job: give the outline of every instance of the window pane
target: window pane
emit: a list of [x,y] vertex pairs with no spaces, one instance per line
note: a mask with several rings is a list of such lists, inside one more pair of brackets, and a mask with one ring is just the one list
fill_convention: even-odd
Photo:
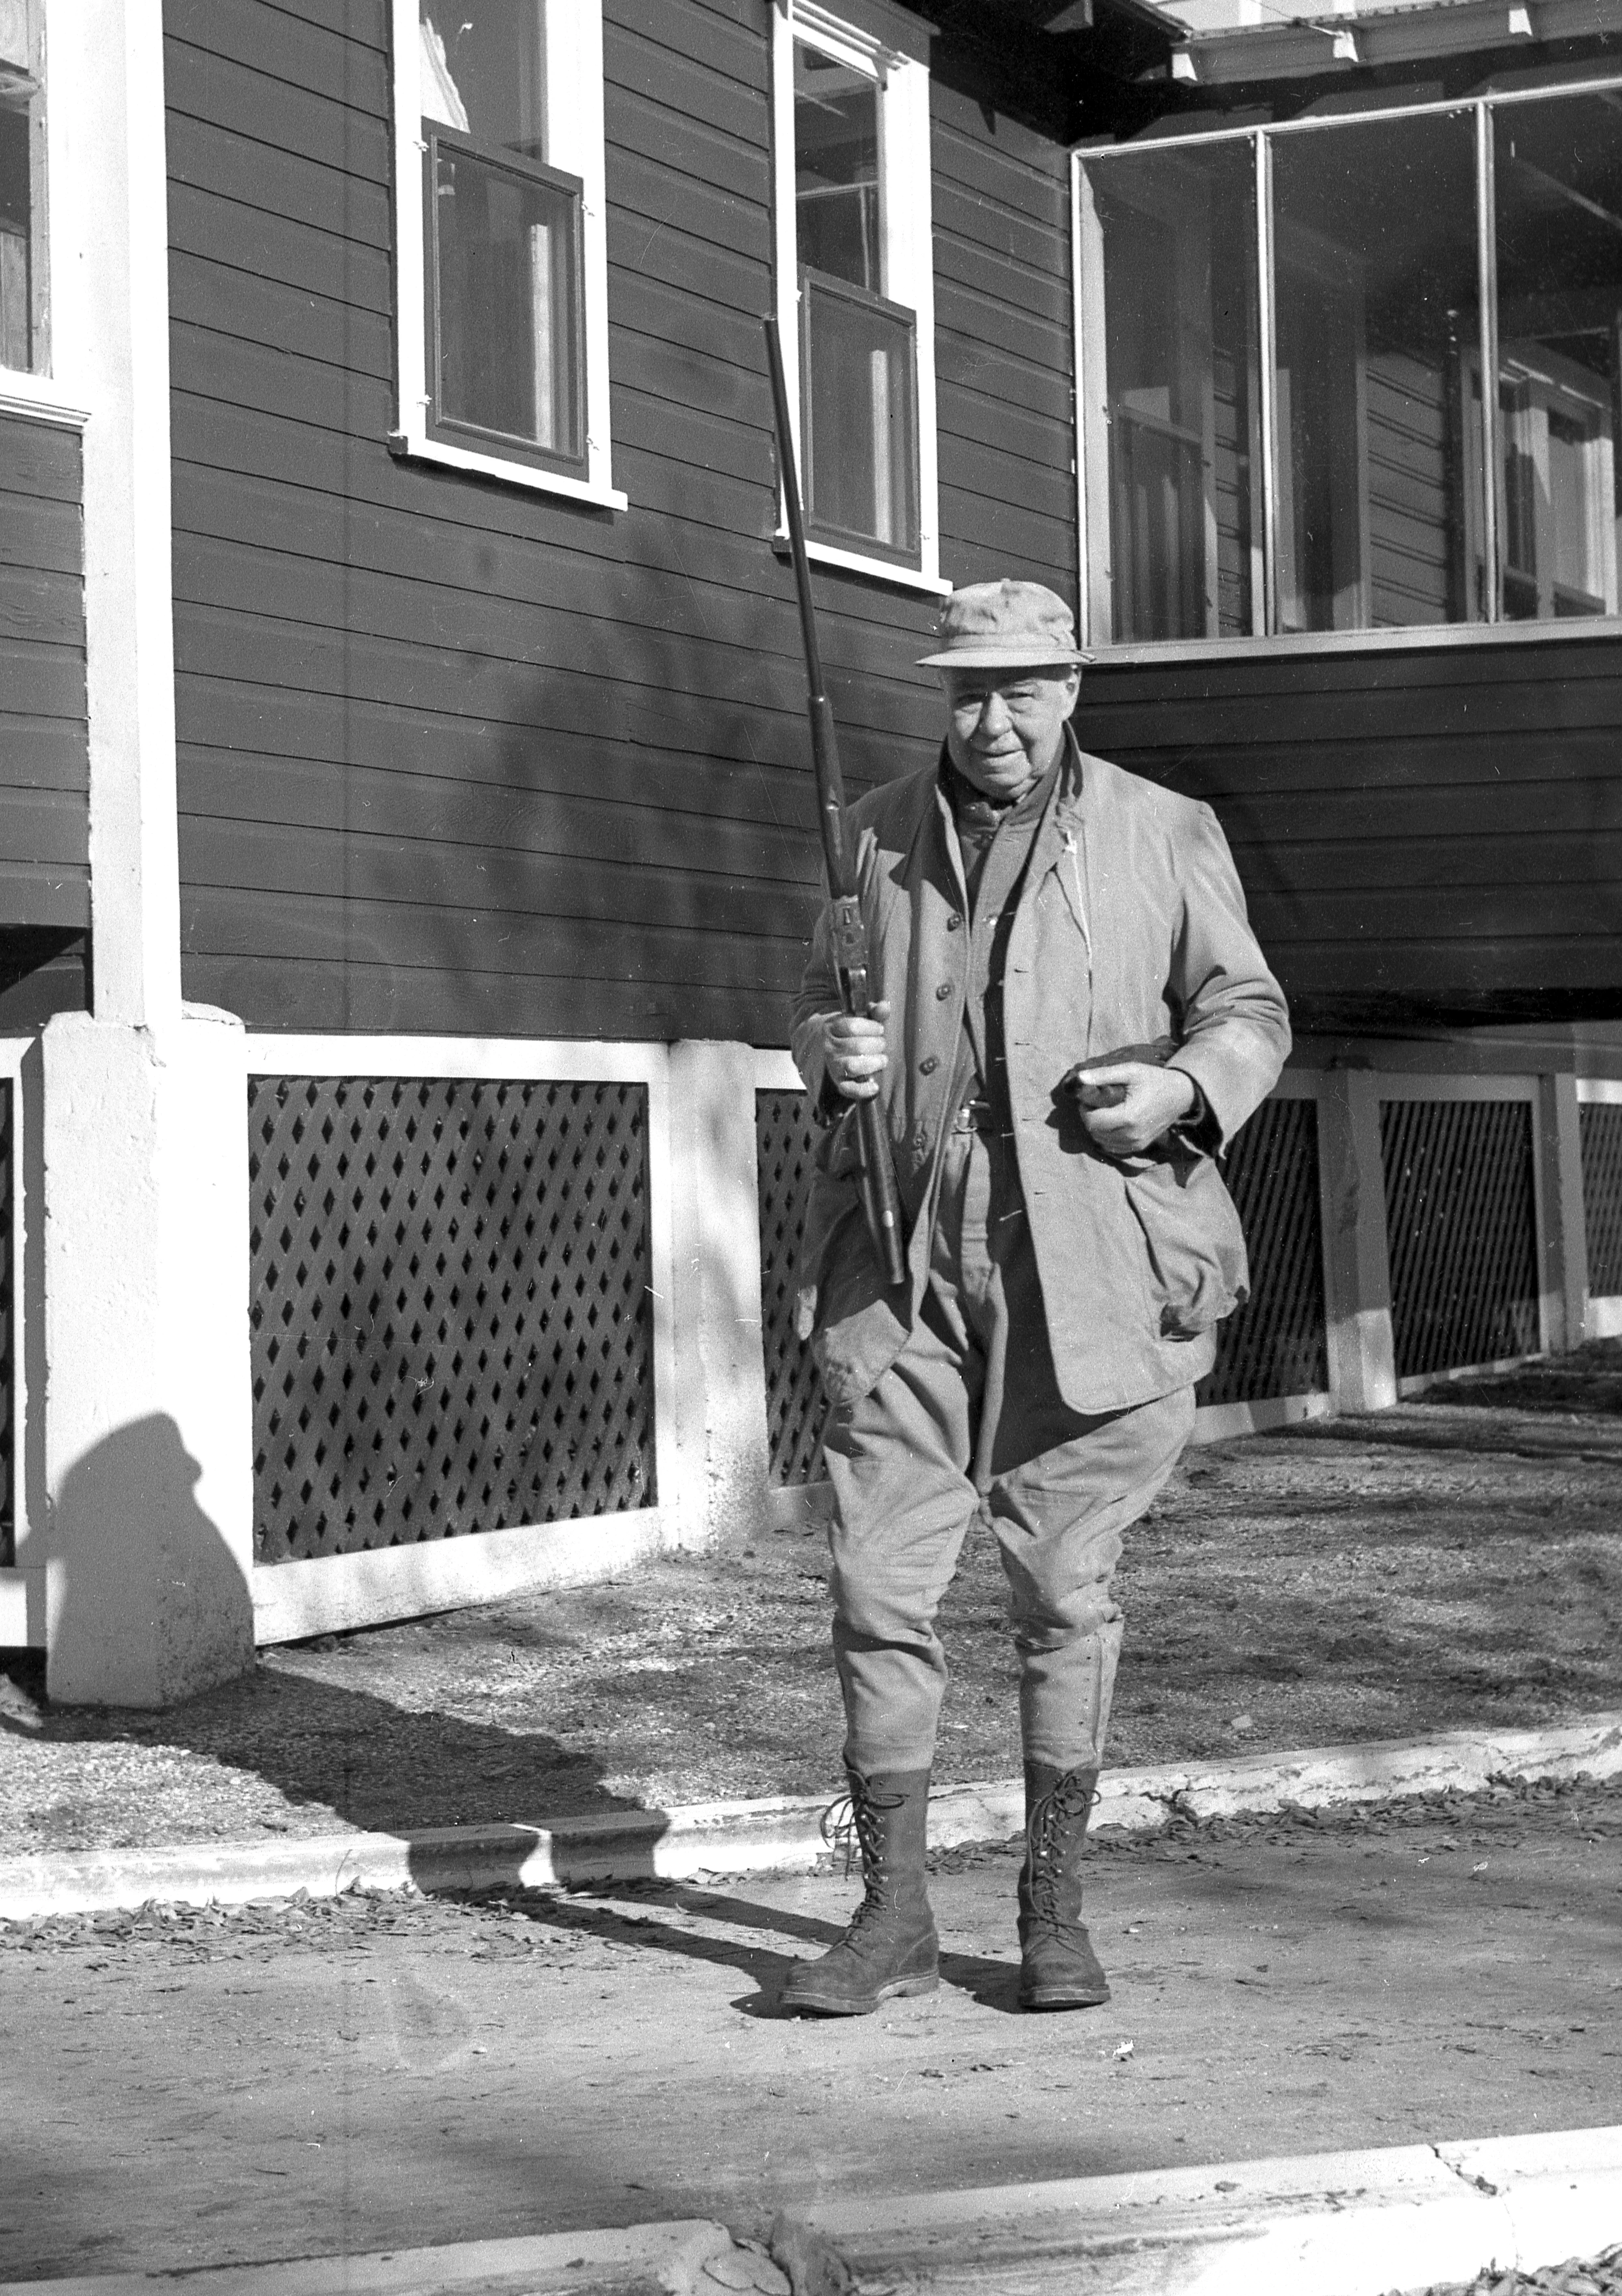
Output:
[[13,0],[11,6],[0,5],[0,367],[26,372],[45,365],[41,325],[44,285],[42,242],[44,142],[43,94],[36,69],[38,50],[32,9]]
[[1257,625],[1261,524],[1254,160],[1249,144],[1233,142],[1202,153],[1151,152],[1095,165],[1089,173],[1094,223],[1088,272],[1102,275],[1108,422],[1110,586],[1113,635],[1118,641],[1249,634]]
[[879,89],[874,80],[798,42],[794,45],[796,202],[799,264],[880,294],[884,291],[879,161]]
[[580,307],[578,195],[451,146],[435,144],[438,273],[438,420],[515,439],[562,459],[582,459],[578,381]]
[[424,119],[455,129],[486,146],[510,150],[538,161],[545,161],[545,0],[420,0],[422,105]]
[[914,325],[910,314],[802,272],[802,409],[808,523],[826,539],[916,560],[919,545]]
[[1473,117],[1462,113],[1278,136],[1274,141],[1276,299],[1277,566],[1279,626],[1283,630],[1413,627],[1479,618],[1484,600],[1466,569],[1479,523],[1479,450],[1466,452],[1479,376]]
[[1618,328],[1622,328],[1622,119],[1610,95],[1592,95],[1503,105],[1494,113],[1499,307],[1500,537],[1503,614],[1511,619],[1618,612],[1616,455]]

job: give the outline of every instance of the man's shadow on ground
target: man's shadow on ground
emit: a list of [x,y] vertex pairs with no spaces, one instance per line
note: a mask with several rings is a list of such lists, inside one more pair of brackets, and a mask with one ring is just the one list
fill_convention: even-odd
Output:
[[[589,1934],[618,1946],[630,1946],[708,1965],[733,1968],[755,1984],[756,1993],[737,1997],[731,2005],[743,2014],[769,2021],[796,2016],[781,2006],[781,1991],[790,1972],[804,1957],[745,1941],[753,1933],[793,1938],[816,1954],[843,1936],[845,1923],[771,1906],[702,1884],[658,1880],[579,1885],[579,1890],[504,1892],[511,1912],[560,1932]],[[981,2006],[1011,2013],[1017,2008],[1018,1966],[986,1956],[942,1951],[939,1964],[942,1986],[967,1994]],[[649,1907],[661,1907],[741,1931],[740,1937],[717,1937],[676,1927]],[[438,1893],[472,1906],[488,1901],[488,1891],[447,1889]]]

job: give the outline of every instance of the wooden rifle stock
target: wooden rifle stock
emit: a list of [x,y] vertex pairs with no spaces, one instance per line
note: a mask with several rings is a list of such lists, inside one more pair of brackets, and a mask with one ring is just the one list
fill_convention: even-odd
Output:
[[[871,1008],[867,939],[847,842],[842,780],[833,718],[824,688],[781,344],[775,317],[764,319],[777,442],[807,668],[809,723],[824,861],[830,893],[834,958],[844,1009],[852,1016],[867,1017]],[[879,1098],[854,1102],[858,1170],[867,1225],[887,1282],[892,1287],[905,1283],[907,1274],[897,1189]]]

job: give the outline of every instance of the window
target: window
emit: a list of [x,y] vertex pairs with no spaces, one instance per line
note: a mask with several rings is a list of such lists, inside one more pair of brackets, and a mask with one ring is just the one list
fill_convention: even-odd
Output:
[[1622,94],[1609,92],[1499,108],[1493,120],[1498,389],[1498,610],[1506,619],[1550,619],[1618,613],[1618,510],[1614,413],[1622,384]]
[[813,555],[940,590],[937,530],[927,30],[880,0],[848,0],[860,20],[836,18],[812,0],[788,0],[774,30],[778,312],[795,409],[808,542]]
[[1099,633],[1167,639],[1249,633],[1260,602],[1256,250],[1252,173],[1242,148],[1229,146],[1167,166],[1132,160],[1085,180],[1084,227],[1105,253],[1108,270],[1092,266],[1092,282],[1108,278],[1110,291],[1084,317],[1083,387],[1102,410],[1111,448],[1093,470],[1089,524],[1112,537],[1112,559],[1094,568],[1091,616]]
[[1616,406],[1622,384],[1622,90],[1493,97],[1378,118],[1227,132],[1086,154],[1077,163],[1076,223],[1088,636],[1096,644],[1418,629],[1618,613]]
[[392,443],[400,450],[615,506],[609,453],[600,0],[394,0],[400,425]]
[[0,0],[0,369],[31,374],[49,372],[45,222],[45,135],[41,0]]
[[1479,343],[1474,126],[1468,112],[1349,126],[1341,135],[1281,137],[1272,150],[1277,496],[1275,627],[1282,631],[1409,627],[1467,620],[1476,610],[1464,579],[1463,508],[1469,480],[1454,401],[1462,357]]

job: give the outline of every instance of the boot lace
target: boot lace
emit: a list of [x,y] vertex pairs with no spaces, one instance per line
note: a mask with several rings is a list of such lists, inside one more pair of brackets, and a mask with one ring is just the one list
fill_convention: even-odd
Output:
[[883,1911],[889,1876],[883,1863],[880,1816],[902,1806],[902,1796],[881,1797],[866,1786],[836,1800],[823,1814],[820,1828],[823,1840],[842,1861],[841,1874],[848,1879],[860,1866],[865,1892],[848,1925],[848,1937],[853,1940],[864,1924]]
[[1032,1916],[1044,1926],[1056,1929],[1062,1925],[1056,1896],[1060,1870],[1057,1853],[1062,1832],[1077,1818],[1084,1818],[1102,1798],[1097,1791],[1085,1783],[1085,1773],[1073,1770],[1061,1778],[1031,1811],[1025,1829]]

